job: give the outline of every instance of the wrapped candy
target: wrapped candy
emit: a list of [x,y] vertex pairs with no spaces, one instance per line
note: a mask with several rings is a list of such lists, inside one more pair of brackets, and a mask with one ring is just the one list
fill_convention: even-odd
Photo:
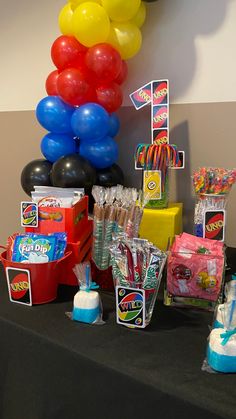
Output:
[[177,237],[169,252],[167,268],[167,275],[166,294],[165,305],[171,305],[196,306],[212,310],[216,305],[222,296],[222,289],[224,277],[224,258],[223,243],[206,239],[200,238],[184,233]]
[[230,170],[219,168],[207,168],[203,167],[193,173],[193,185],[197,201],[195,206],[194,219],[194,234],[199,237],[204,237],[204,219],[206,211],[224,211],[226,207],[228,195],[233,185],[236,181],[236,169]]
[[143,206],[141,197],[142,195],[134,188],[125,188],[119,184],[117,187],[105,188],[98,186],[94,186],[92,192],[95,200],[94,211],[94,222],[93,245],[93,260],[96,266],[101,270],[107,270],[110,265],[110,256],[109,247],[114,235],[126,232],[127,236],[131,238],[137,236],[143,213]]
[[[141,327],[145,327],[150,323],[154,306],[159,288],[163,270],[166,260],[166,254],[161,251],[146,240],[135,238],[131,239],[126,236],[126,233],[115,238],[111,246],[111,256],[113,279],[116,292],[118,292],[119,286],[129,290],[143,290],[143,294],[145,295],[145,324]],[[116,310],[120,310],[118,306]]]
[[99,288],[96,283],[92,282],[91,275],[91,270],[89,261],[81,264],[76,265],[73,270],[78,280],[80,286],[80,290],[75,294],[73,303],[72,320],[85,323],[96,324],[105,324],[102,320],[102,305],[101,300],[99,294],[96,290]]
[[213,325],[213,328],[208,339],[207,354],[207,358],[203,365],[203,369],[209,372],[215,371],[223,373],[236,373],[236,276],[233,274],[232,279],[227,285],[226,290],[226,302],[218,307],[216,311],[216,318]]

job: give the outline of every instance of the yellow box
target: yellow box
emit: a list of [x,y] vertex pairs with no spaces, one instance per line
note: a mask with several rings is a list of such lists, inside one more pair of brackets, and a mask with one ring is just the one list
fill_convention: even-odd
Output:
[[160,250],[166,250],[167,248],[169,238],[173,239],[175,235],[181,234],[183,229],[182,215],[183,205],[182,203],[170,203],[168,208],[162,209],[144,209],[143,217],[140,228],[140,237],[147,239],[157,246]]

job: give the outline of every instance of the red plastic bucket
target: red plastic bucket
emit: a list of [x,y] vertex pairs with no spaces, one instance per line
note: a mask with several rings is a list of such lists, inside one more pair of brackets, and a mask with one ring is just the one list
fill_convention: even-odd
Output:
[[71,252],[69,252],[62,258],[51,262],[45,263],[25,264],[21,263],[13,262],[7,259],[7,253],[5,250],[0,256],[3,265],[6,273],[6,268],[10,267],[20,269],[25,269],[29,270],[30,274],[31,285],[32,299],[32,304],[42,304],[50,302],[56,299],[57,295],[58,283],[58,269],[60,269],[60,262],[61,262],[70,255]]

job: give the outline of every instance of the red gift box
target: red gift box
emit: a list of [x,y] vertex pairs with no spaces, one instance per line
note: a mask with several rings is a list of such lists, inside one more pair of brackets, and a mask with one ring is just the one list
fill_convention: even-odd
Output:
[[112,273],[112,269],[111,265],[108,269],[104,270],[100,270],[93,261],[91,261],[91,265],[92,277],[93,281],[97,283],[99,286],[101,290],[109,291],[114,292],[114,287]]
[[78,281],[73,271],[75,265],[91,259],[92,245],[93,220],[87,221],[84,231],[80,233],[80,237],[79,241],[75,242],[68,242],[66,252],[71,252],[70,256],[62,262],[58,279],[58,283],[65,285],[78,285]]
[[45,234],[59,232],[66,232],[68,242],[77,242],[80,238],[80,234],[86,229],[88,222],[88,198],[89,197],[85,196],[71,208],[40,207],[39,208],[39,224],[37,228],[26,227],[24,231],[34,233]]

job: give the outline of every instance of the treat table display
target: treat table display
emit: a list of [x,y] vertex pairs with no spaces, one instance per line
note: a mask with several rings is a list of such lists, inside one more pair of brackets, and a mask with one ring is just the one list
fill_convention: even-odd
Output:
[[192,311],[166,307],[159,300],[155,307],[151,324],[144,330],[131,330],[116,324],[114,294],[101,293],[103,304],[105,325],[99,327],[70,321],[64,313],[71,311],[75,287],[61,287],[57,301],[47,305],[28,307],[9,302],[4,274],[1,269],[0,278],[0,332],[1,336],[0,355],[0,419],[19,419],[26,418],[45,419],[64,418],[97,419],[136,418],[151,417],[205,419],[236,418],[235,391],[236,379],[235,375],[210,374],[200,371],[206,349],[206,340],[212,320],[212,313]]

